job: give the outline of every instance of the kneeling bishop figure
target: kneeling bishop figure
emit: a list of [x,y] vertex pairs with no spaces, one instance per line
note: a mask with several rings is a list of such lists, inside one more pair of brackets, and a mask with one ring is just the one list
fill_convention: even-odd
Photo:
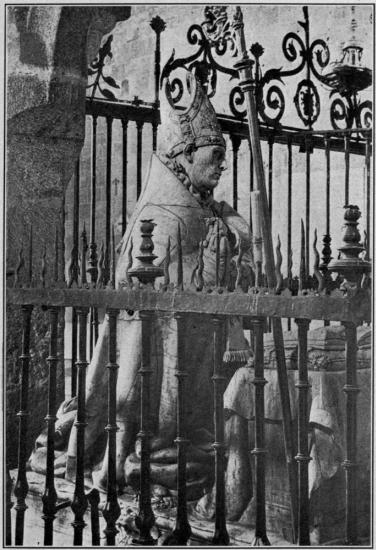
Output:
[[[251,236],[248,223],[225,202],[216,202],[212,196],[225,166],[226,145],[214,110],[203,88],[192,73],[187,72],[188,108],[177,111],[172,100],[168,82],[163,85],[158,155],[153,153],[143,190],[119,247],[119,256],[116,271],[116,285],[120,288],[126,279],[131,239],[135,256],[141,243],[140,220],[152,219],[155,224],[153,239],[158,264],[163,266],[168,238],[171,244],[169,273],[172,283],[177,280],[177,240],[180,225],[183,265],[183,282],[186,289],[194,276],[201,242],[203,247],[204,272],[203,277],[206,284],[215,285],[217,239],[220,235],[220,284],[232,290],[239,270],[234,260],[242,252],[241,283],[248,286],[253,276],[252,265]],[[183,362],[187,375],[186,422],[189,445],[187,452],[187,496],[189,500],[198,498],[213,486],[213,437],[212,326],[203,315],[189,315],[185,321]],[[176,434],[177,384],[175,373],[177,361],[177,340],[176,321],[172,314],[161,314],[156,317],[150,337],[152,350],[151,401],[150,407],[152,432],[151,447],[151,482],[168,492],[176,489],[176,450],[174,442]],[[140,382],[138,372],[141,361],[141,322],[137,312],[120,311],[117,325],[117,362],[119,366],[117,385],[117,481],[120,491],[128,484],[138,490],[140,462],[137,434],[140,424]],[[106,318],[100,328],[99,337],[87,370],[86,401],[85,455],[87,475],[97,486],[105,488],[107,475],[106,440],[107,404],[108,322]],[[76,459],[76,431],[75,424],[76,398],[62,403],[57,415],[56,429],[55,474],[74,480]],[[229,381],[236,368],[246,363],[251,354],[239,319],[231,318],[227,323],[226,349],[224,357],[224,370]],[[41,473],[45,471],[46,433],[39,435],[30,460],[31,468]]]

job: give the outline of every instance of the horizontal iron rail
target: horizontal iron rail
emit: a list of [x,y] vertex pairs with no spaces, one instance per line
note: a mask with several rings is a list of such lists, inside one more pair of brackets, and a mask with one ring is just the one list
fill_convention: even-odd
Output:
[[[309,138],[309,146],[318,149],[325,149],[325,140],[330,136],[330,150],[335,151],[344,151],[344,135],[358,134],[361,130],[323,130],[311,131],[285,126],[275,129],[260,122],[260,136],[263,141],[267,141],[272,137],[276,143],[285,144],[289,143],[305,148],[305,141]],[[103,100],[86,98],[86,114],[105,117],[111,117],[117,119],[124,119],[136,122],[160,124],[160,112],[152,103],[138,102],[114,102]],[[218,119],[224,132],[229,134],[238,136],[243,139],[248,139],[249,133],[247,122],[228,115],[219,114]],[[352,154],[365,155],[366,145],[365,140],[352,137],[349,140],[349,152]],[[365,135],[371,134],[371,129],[362,129],[361,133]]]
[[160,291],[148,289],[66,289],[14,288],[7,290],[7,302],[16,305],[27,305],[69,307],[87,307],[124,309],[140,311],[144,310],[177,313],[196,313],[203,314],[295,318],[349,322],[371,322],[371,302],[367,293],[363,290],[351,298],[347,297],[319,295],[289,296],[271,294],[231,292],[222,293],[216,292],[174,291]]

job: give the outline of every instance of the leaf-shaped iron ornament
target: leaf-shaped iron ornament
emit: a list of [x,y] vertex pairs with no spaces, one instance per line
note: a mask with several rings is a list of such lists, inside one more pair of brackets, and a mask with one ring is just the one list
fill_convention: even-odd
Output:
[[86,89],[91,90],[91,100],[95,97],[98,92],[107,99],[113,101],[118,101],[118,100],[113,92],[104,86],[104,84],[112,88],[119,89],[120,87],[116,82],[113,77],[103,74],[106,58],[112,59],[111,45],[114,36],[110,35],[99,50],[96,59],[88,66],[88,76],[92,76],[95,77],[93,81]]

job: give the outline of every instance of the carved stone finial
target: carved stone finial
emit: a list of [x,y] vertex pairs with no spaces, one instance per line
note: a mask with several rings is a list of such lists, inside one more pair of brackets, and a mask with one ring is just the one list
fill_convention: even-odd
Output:
[[137,277],[140,282],[145,284],[154,282],[157,277],[163,276],[164,272],[163,268],[154,265],[153,263],[157,256],[153,254],[154,246],[152,238],[152,234],[153,230],[156,225],[151,219],[148,220],[141,220],[141,234],[142,240],[140,248],[140,254],[136,257],[138,261],[138,264],[127,272],[132,277]]
[[363,252],[364,248],[360,243],[361,236],[357,227],[361,213],[357,205],[346,205],[344,217],[345,221],[343,236],[343,245],[338,249],[340,253],[339,259],[331,261],[328,266],[328,270],[332,272],[336,272],[343,276],[344,280],[341,286],[341,290],[348,290],[360,288],[362,277],[364,273],[369,273],[371,269],[370,262],[363,260],[358,256]]

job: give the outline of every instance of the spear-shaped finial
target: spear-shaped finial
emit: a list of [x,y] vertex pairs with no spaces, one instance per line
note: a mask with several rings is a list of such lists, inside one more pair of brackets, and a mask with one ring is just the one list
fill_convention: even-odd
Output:
[[319,265],[320,261],[319,253],[317,249],[317,230],[315,227],[314,235],[313,248],[315,259],[313,268],[314,274],[318,282],[318,292],[322,292],[324,288],[324,278],[319,269]]
[[281,270],[282,260],[281,247],[281,243],[279,233],[277,238],[276,255],[276,278],[277,282],[276,287],[276,294],[278,294],[282,291],[283,285],[283,278]]
[[102,288],[104,284],[104,279],[105,265],[104,267],[105,259],[104,247],[104,243],[102,240],[99,253],[98,264],[98,269],[97,282],[96,284],[97,288]]

